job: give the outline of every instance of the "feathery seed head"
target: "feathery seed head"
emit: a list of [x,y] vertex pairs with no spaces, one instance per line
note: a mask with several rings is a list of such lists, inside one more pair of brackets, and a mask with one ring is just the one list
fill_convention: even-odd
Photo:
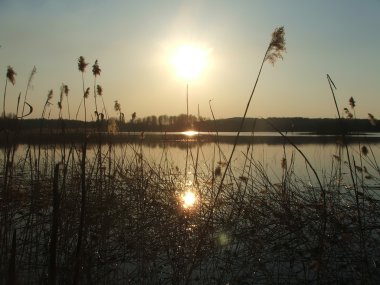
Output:
[[369,120],[371,124],[371,125],[376,126],[376,120],[374,116],[370,113],[368,113]]
[[90,88],[88,87],[85,92],[84,94],[84,98],[88,98],[90,90]]
[[87,62],[86,64],[84,57],[82,56],[80,56],[78,60],[78,67],[79,71],[84,72],[86,67],[88,64]]
[[120,112],[121,111],[121,107],[120,103],[116,100],[114,103],[114,109],[116,112]]
[[99,85],[97,85],[97,95],[102,96],[103,94],[103,90],[101,86]]
[[62,102],[63,98],[64,90],[64,84],[62,84],[60,88],[60,95],[59,102]]
[[284,34],[285,36],[284,26],[276,28],[272,34],[272,39],[269,45],[267,53],[265,60],[267,60],[273,64],[275,63],[278,58],[283,59],[282,53],[286,51],[285,45],[285,41]]
[[99,75],[100,76],[101,69],[100,68],[98,64],[98,60],[96,60],[92,68],[93,75],[95,76],[95,77]]
[[353,114],[346,108],[344,108],[344,111],[348,119],[352,119],[353,118]]
[[69,90],[68,85],[64,85],[63,88],[64,93],[67,97],[68,96]]
[[354,101],[353,97],[350,97],[349,100],[349,106],[350,104],[351,108],[355,108],[356,104],[355,99]]
[[47,101],[50,101],[53,97],[53,90],[49,90],[47,97]]
[[15,83],[15,77],[17,74],[11,66],[8,66],[7,71],[6,78],[7,76],[7,78],[12,84],[13,86]]

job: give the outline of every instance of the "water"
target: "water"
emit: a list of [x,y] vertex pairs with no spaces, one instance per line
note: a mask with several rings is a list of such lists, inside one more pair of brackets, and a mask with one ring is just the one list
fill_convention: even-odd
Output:
[[[189,283],[218,284],[267,284],[279,279],[287,283],[315,283],[317,276],[327,284],[339,280],[360,280],[358,271],[351,268],[366,265],[371,280],[376,284],[380,279],[375,265],[380,259],[380,235],[378,229],[379,206],[377,161],[380,161],[380,143],[365,144],[368,150],[367,157],[361,153],[362,143],[349,143],[350,162],[360,185],[357,189],[363,195],[357,200],[352,186],[345,147],[335,143],[298,143],[296,148],[290,144],[267,142],[241,143],[237,146],[221,192],[218,187],[222,176],[216,176],[218,166],[224,172],[234,144],[223,142],[197,141],[194,137],[163,141],[144,139],[109,145],[88,145],[85,167],[87,192],[85,228],[83,242],[82,281],[115,284],[139,284],[143,283],[170,284]],[[13,231],[17,232],[16,249],[17,272],[22,281],[36,283],[46,277],[53,210],[53,169],[55,164],[61,162],[58,183],[61,212],[58,231],[57,262],[59,284],[72,283],[82,204],[82,151],[80,143],[74,147],[57,145],[18,145],[9,175],[12,179],[10,197],[0,196],[0,223],[3,245],[0,249],[0,274],[5,276],[11,252]],[[360,203],[362,219],[366,224],[363,230],[368,260],[361,263],[361,238],[356,207]],[[325,188],[327,221],[324,218],[322,195],[311,167],[315,170]],[[183,206],[181,198],[186,190],[193,190],[194,196]],[[2,183],[5,170],[2,162],[0,176]],[[323,272],[317,274],[319,263],[323,263]],[[0,159],[4,159],[7,153],[3,147]],[[373,179],[363,179],[363,175],[371,175]],[[65,164],[68,168],[66,179],[64,168]],[[319,261],[319,252],[324,259]]]
[[[145,161],[152,165],[159,166],[165,163],[181,170],[187,169],[194,174],[195,168],[212,171],[218,164],[227,162],[232,150],[233,145],[231,141],[223,142],[223,137],[233,138],[236,133],[226,132],[219,133],[221,143],[202,140],[202,136],[211,136],[207,133],[200,133],[187,136],[180,132],[167,133],[169,134],[155,133],[147,133],[148,138],[134,142],[114,144],[113,155],[117,158],[132,158],[138,153],[142,153]],[[258,137],[268,138],[268,142],[244,143],[238,143],[230,166],[237,171],[242,171],[247,161],[258,163],[270,174],[275,177],[281,176],[282,170],[281,161],[286,158],[288,166],[291,162],[295,173],[303,178],[310,176],[310,166],[305,160],[305,156],[317,172],[322,175],[331,172],[336,165],[339,157],[343,163],[348,162],[346,152],[342,146],[330,141],[323,143],[318,142],[296,143],[298,150],[293,146],[282,139],[273,144],[272,137],[280,138],[279,133],[268,132],[254,133]],[[357,141],[348,145],[351,160],[355,160],[356,165],[369,165],[371,169],[377,163],[376,158],[380,161],[380,143],[374,143],[364,144]],[[57,145],[46,145],[42,147],[43,154],[54,158],[58,162],[62,154],[61,147]],[[24,158],[26,151],[30,151],[33,155],[37,155],[37,146],[19,145],[16,152],[16,161]],[[89,145],[87,154],[90,160],[96,155],[98,146]],[[176,136],[174,140],[150,140],[148,136],[157,136],[164,137]],[[309,139],[314,137],[304,133],[289,133],[288,137],[304,137]],[[360,154],[363,144],[370,148],[370,156],[365,156]],[[241,133],[241,138],[252,138],[252,133]],[[102,154],[108,153],[108,145],[102,145]],[[74,154],[79,158],[80,146],[78,145]],[[367,135],[375,138],[379,138],[377,133]],[[362,137],[361,134],[355,137]]]

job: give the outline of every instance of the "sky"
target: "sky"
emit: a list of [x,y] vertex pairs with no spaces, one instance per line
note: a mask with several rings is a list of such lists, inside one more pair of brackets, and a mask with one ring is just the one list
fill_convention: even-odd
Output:
[[[103,1],[95,0],[0,0],[0,102],[3,103],[7,67],[12,66],[17,73],[15,85],[7,84],[6,112],[15,112],[18,94],[24,96],[29,76],[33,67],[38,68],[26,99],[35,108],[29,118],[40,118],[48,92],[52,89],[54,94],[49,112],[51,118],[57,118],[60,86],[66,83],[70,90],[68,97],[71,119],[75,116],[83,96],[82,75],[77,66],[78,57],[82,55],[89,64],[83,76],[85,88],[90,87],[90,95],[86,101],[88,117],[95,111],[93,91],[94,79],[91,69],[96,59],[102,71],[95,81],[102,86],[104,104],[109,116],[118,116],[114,109],[114,101],[118,100],[127,119],[135,111],[140,118],[150,115],[175,115],[186,113],[186,98],[188,85],[189,112],[196,115],[198,111],[202,117],[211,117],[209,100],[216,118],[222,118],[242,116],[257,76],[260,65],[274,29],[281,26],[285,28],[286,52],[276,64],[265,63],[248,112],[248,117],[290,117],[335,118],[337,114],[326,75],[330,75],[337,88],[335,92],[340,111],[349,106],[348,101],[351,96],[356,100],[355,114],[359,118],[366,118],[369,112],[380,119],[380,0],[321,0],[315,1],[293,0],[194,0],[190,1],[168,0],[146,0],[142,1],[114,0]],[[173,68],[172,59],[177,49],[184,45],[190,45],[204,51],[205,57],[204,68],[197,78],[185,79]],[[67,102],[63,101],[63,117],[68,119]],[[84,119],[82,105],[77,118]]]

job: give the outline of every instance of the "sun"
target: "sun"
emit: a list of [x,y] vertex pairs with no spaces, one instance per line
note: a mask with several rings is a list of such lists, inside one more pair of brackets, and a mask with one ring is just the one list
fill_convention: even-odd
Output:
[[187,191],[182,195],[183,205],[183,206],[185,209],[190,208],[196,203],[196,195],[191,191]]
[[171,62],[177,74],[187,80],[193,80],[197,78],[205,68],[207,64],[207,60],[209,52],[208,50],[191,45],[183,45],[178,48],[171,59]]

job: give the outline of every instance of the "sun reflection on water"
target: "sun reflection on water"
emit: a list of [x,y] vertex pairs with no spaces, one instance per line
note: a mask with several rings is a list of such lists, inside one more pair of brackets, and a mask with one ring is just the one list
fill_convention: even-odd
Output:
[[194,136],[198,134],[198,132],[193,130],[190,130],[182,132],[183,135],[189,136],[191,136],[189,137]]

